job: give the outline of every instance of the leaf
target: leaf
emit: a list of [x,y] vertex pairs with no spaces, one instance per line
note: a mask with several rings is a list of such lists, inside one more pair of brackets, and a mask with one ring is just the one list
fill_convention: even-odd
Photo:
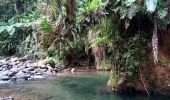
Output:
[[134,5],[132,6],[128,9],[128,13],[127,16],[130,20],[131,19],[135,16],[138,11],[137,7],[138,6]]
[[22,23],[17,23],[15,24],[14,25],[14,26],[19,28],[20,27],[24,24]]
[[14,29],[13,25],[9,26],[8,25],[6,29],[9,34],[9,35],[13,35],[15,31],[15,27]]
[[157,0],[145,0],[146,8],[147,6],[147,11],[152,12],[154,12],[157,6],[157,2],[158,4]]
[[9,26],[8,25],[6,29],[8,33],[12,31],[13,27],[13,25]]
[[128,6],[130,6],[137,0],[125,0],[125,4]]
[[158,15],[160,19],[162,19],[166,17],[168,13],[168,9],[166,8],[164,9],[162,9],[158,10]]
[[15,28],[11,28],[13,29],[9,32],[9,35],[13,35],[15,32]]
[[4,22],[0,22],[0,26],[4,26],[8,24]]
[[6,28],[6,26],[0,26],[0,33],[2,33]]

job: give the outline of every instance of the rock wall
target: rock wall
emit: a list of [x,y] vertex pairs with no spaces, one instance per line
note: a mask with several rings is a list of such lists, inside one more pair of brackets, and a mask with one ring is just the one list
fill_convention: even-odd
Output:
[[[149,59],[149,64],[150,62],[149,69],[147,69],[148,66],[144,66],[140,69],[142,69],[142,76],[145,84],[147,88],[150,92],[151,93],[157,94],[170,95],[170,27],[169,27],[165,30],[159,30],[158,34],[159,42],[159,48],[158,61],[159,59],[158,65],[155,65],[153,61],[153,51],[150,52]],[[137,79],[134,86],[137,91],[141,91],[145,92],[147,90],[144,88],[144,84],[141,81],[141,79]],[[149,72],[146,71],[150,70],[149,71]],[[152,48],[150,49],[152,50]]]
[[[146,89],[149,93],[167,95],[170,95],[170,27],[169,27],[165,30],[159,30],[158,33],[159,46],[158,55],[158,63],[156,66],[154,62],[153,55],[151,39],[150,40],[149,46],[150,46],[149,60],[149,64],[144,64],[140,67],[141,71],[140,73],[139,71],[139,75],[136,75],[136,78],[132,80],[126,79],[128,80],[122,81],[119,85],[118,83],[117,89],[120,90],[126,90],[127,92],[131,92],[131,89],[137,91],[135,92],[139,92],[146,93]],[[153,34],[150,34],[150,38],[152,35]],[[149,33],[152,33],[152,29],[151,32]],[[118,80],[121,81],[122,79]]]

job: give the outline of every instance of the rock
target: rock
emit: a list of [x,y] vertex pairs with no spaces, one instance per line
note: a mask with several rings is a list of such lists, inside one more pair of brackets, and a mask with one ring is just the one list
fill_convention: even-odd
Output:
[[18,73],[18,71],[12,71],[8,73],[9,78],[10,77],[14,77],[13,76]]
[[64,69],[64,72],[70,72],[71,70],[71,68],[66,68],[68,69]]
[[43,69],[47,69],[49,68],[45,65],[40,65],[40,68]]
[[28,63],[27,66],[28,67],[38,68],[38,64],[36,63]]
[[11,71],[14,72],[12,71],[18,72],[19,71],[19,67],[18,69],[16,66],[10,69],[10,71]]
[[20,61],[24,62],[28,60],[29,60],[30,57],[27,55],[26,55],[18,60],[20,60]]
[[2,69],[4,68],[0,67],[0,71],[4,70]]
[[30,71],[34,71],[34,68],[32,67],[27,68],[26,70]]
[[25,75],[22,71],[20,71],[15,75],[18,79],[18,77],[21,77]]
[[6,70],[8,66],[9,65],[5,64],[0,67],[2,68],[6,68]]
[[65,70],[61,67],[57,67],[53,69],[55,70],[54,71],[57,73],[58,72],[62,72],[60,71]]
[[47,69],[41,69],[41,72],[47,72],[49,70]]
[[4,71],[3,71],[0,73],[4,76],[9,76],[7,75],[11,72],[8,70]]
[[45,77],[41,75],[34,75],[30,77],[32,81],[33,80],[40,80],[45,79]]
[[47,65],[48,70],[52,72],[53,70],[53,68],[49,65]]
[[19,61],[19,58],[17,57],[13,57],[15,58],[11,58],[10,61],[13,62]]
[[73,74],[75,72],[75,68],[72,68],[71,71]]
[[42,75],[42,73],[38,72],[37,71],[36,75]]
[[4,59],[0,60],[0,63],[6,63],[6,61],[7,60]]
[[0,79],[4,81],[8,81],[10,78],[7,76],[1,76],[1,78]]

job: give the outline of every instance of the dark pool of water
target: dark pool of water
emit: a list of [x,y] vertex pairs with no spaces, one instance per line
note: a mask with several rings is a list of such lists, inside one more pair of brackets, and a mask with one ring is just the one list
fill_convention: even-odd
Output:
[[170,100],[170,98],[163,96],[153,96],[149,97],[145,95],[133,94],[117,94],[112,92],[105,86],[109,76],[107,73],[77,73],[73,74],[69,73],[71,74],[60,74],[57,76],[47,80],[35,81],[23,82],[14,84],[4,85],[0,85],[0,96],[10,96],[14,97],[14,100]]

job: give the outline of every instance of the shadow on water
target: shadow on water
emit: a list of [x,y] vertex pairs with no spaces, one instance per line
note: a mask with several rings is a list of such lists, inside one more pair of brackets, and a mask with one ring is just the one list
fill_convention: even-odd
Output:
[[[7,95],[11,95],[15,98],[18,98],[14,100],[169,100],[168,97],[160,96],[155,96],[147,97],[146,95],[142,94],[129,94],[121,93],[121,94],[110,92],[106,86],[106,83],[109,77],[109,75],[105,73],[74,73],[76,74],[71,74],[58,76],[47,80],[27,82],[19,83],[11,85],[4,86],[0,86],[0,90]],[[7,91],[9,92],[4,92]]]

